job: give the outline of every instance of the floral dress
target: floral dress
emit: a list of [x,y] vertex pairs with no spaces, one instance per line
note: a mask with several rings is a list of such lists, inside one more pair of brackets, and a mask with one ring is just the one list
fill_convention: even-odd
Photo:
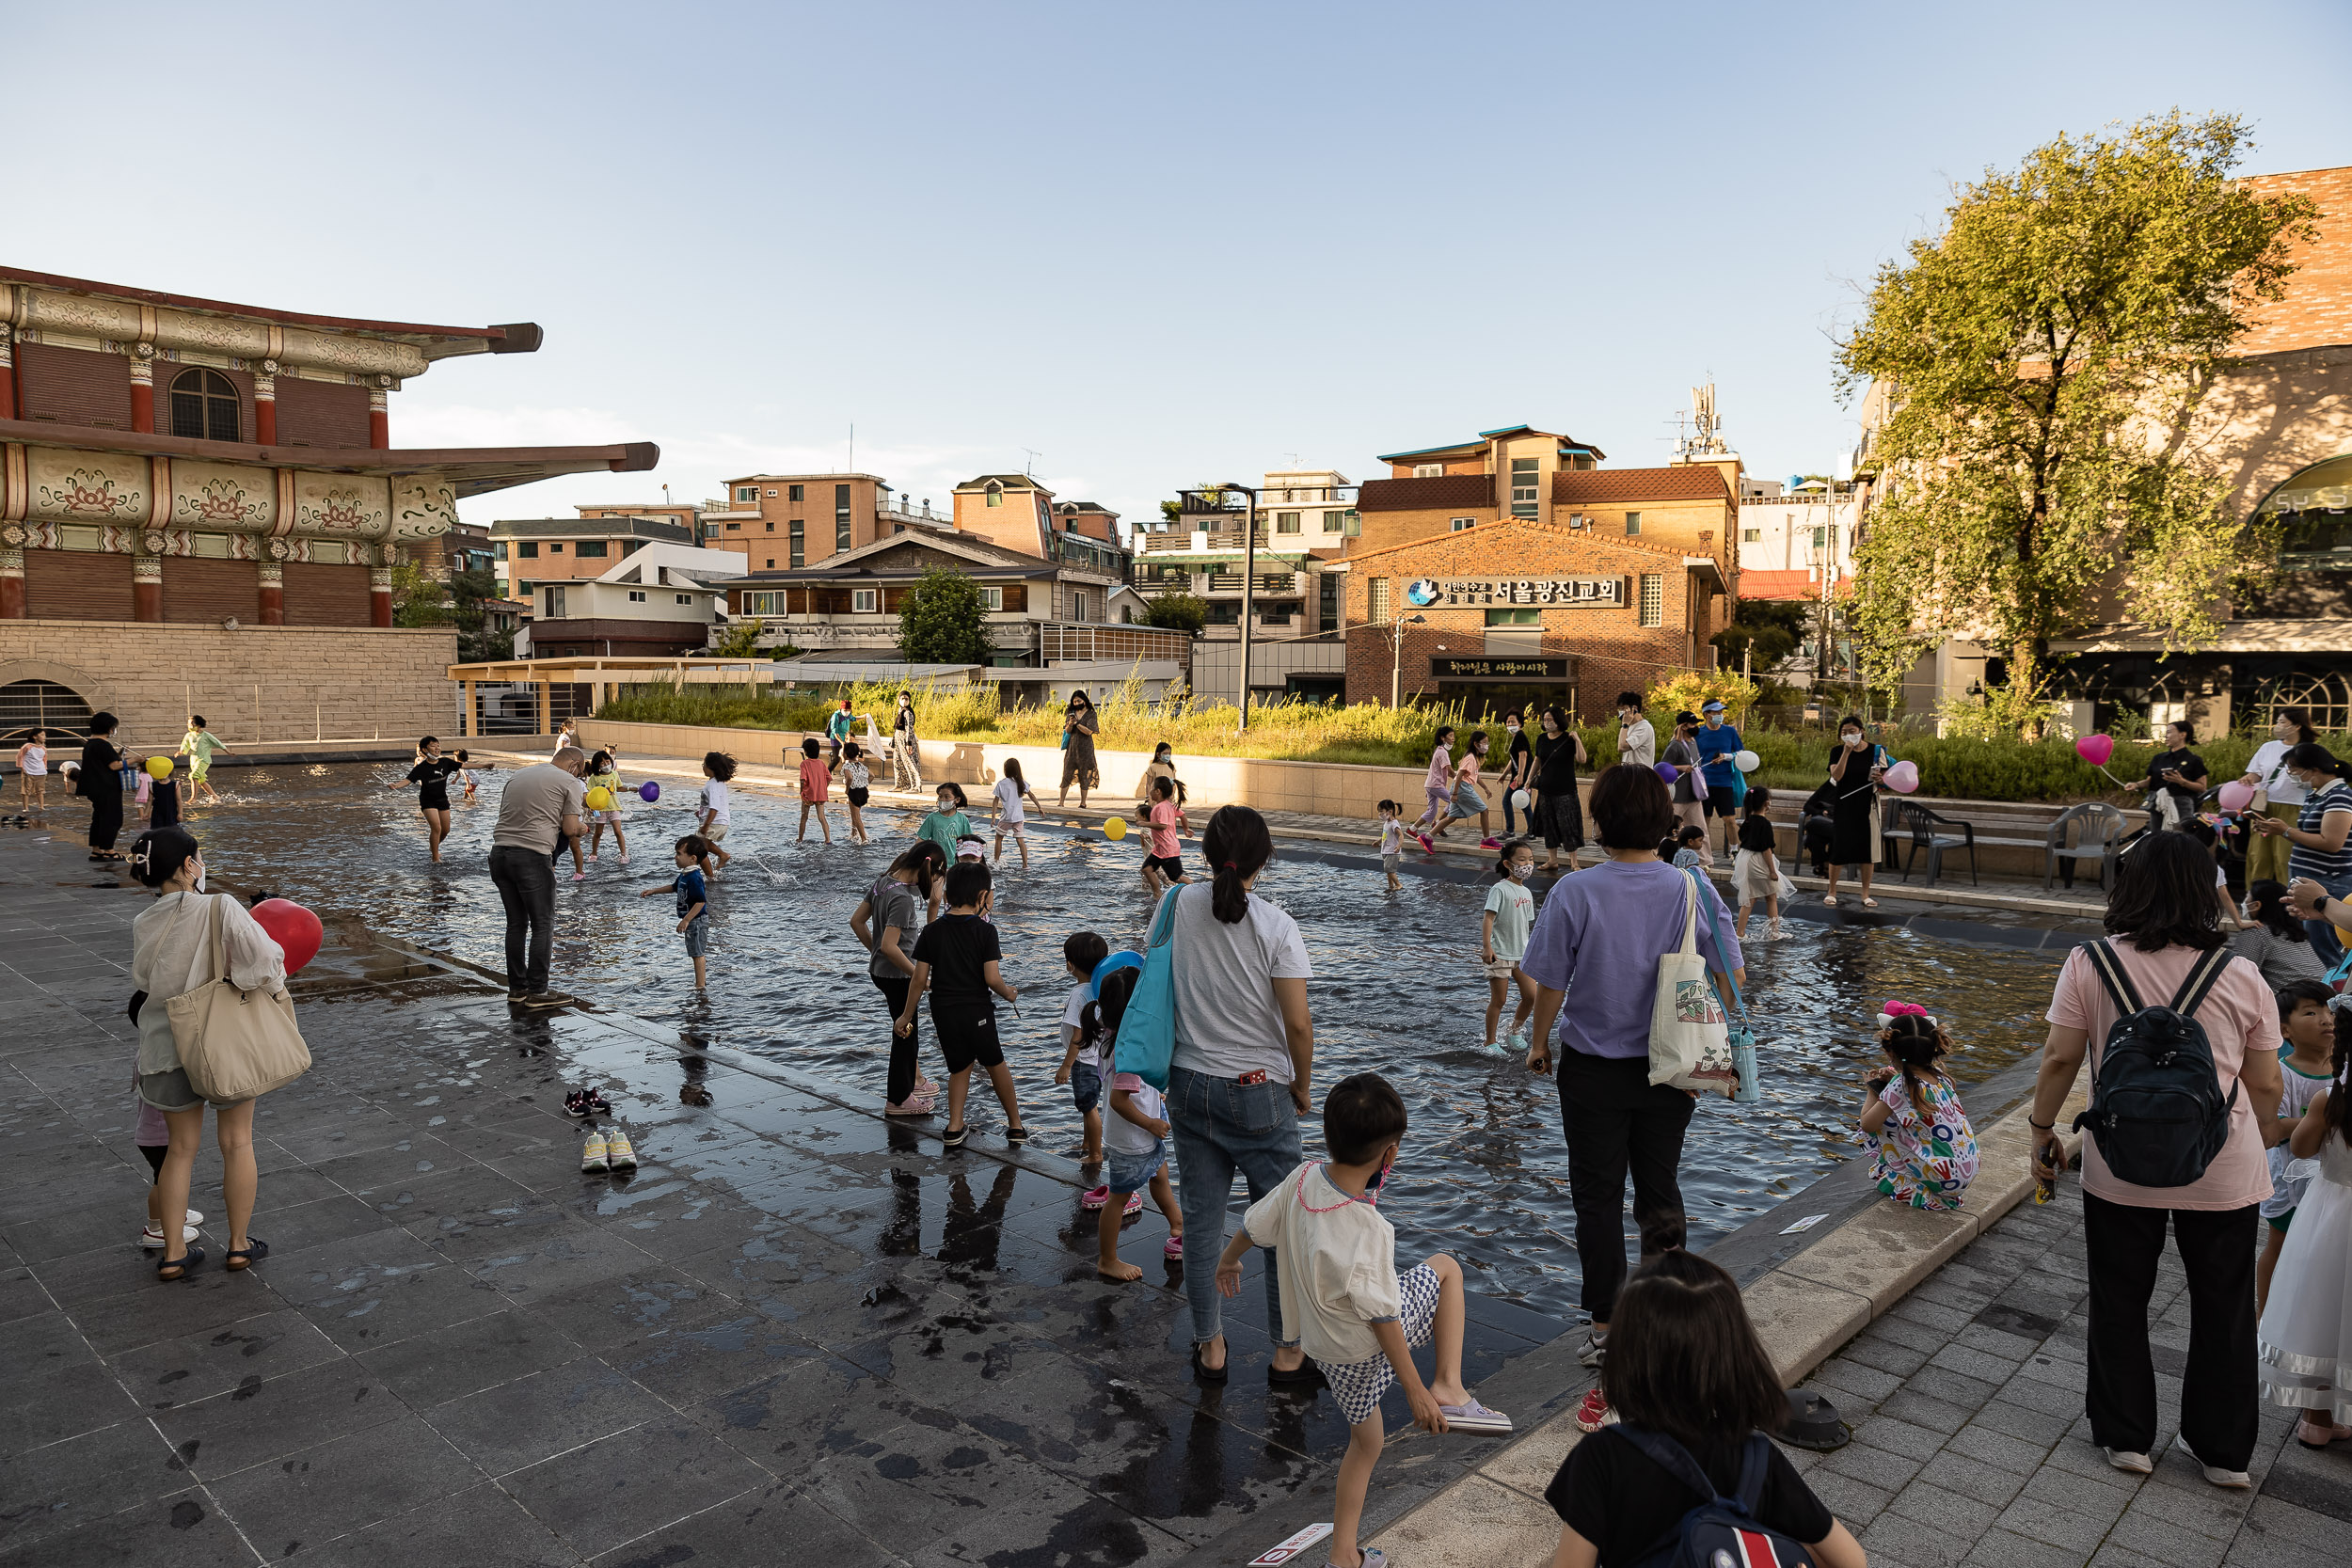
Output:
[[1876,1136],[1856,1131],[1855,1142],[1875,1150],[1871,1175],[1880,1194],[1920,1210],[1948,1211],[1960,1209],[1965,1188],[1979,1171],[1979,1147],[1956,1091],[1948,1081],[1922,1074],[1919,1081],[1929,1103],[1930,1117],[1925,1121],[1914,1107],[1905,1081],[1899,1075],[1887,1082],[1878,1097],[1890,1112]]

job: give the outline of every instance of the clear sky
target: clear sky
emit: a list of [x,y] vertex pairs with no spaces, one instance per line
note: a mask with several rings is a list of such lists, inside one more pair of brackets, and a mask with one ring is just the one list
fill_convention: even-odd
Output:
[[2352,164],[2352,115],[2314,62],[2352,58],[2352,8],[2336,0],[1928,6],[1222,4],[319,5],[8,8],[6,257],[33,269],[320,313],[471,325],[535,319],[548,333],[537,356],[448,361],[392,399],[396,446],[659,441],[657,472],[554,481],[469,504],[469,520],[561,514],[579,501],[699,500],[739,472],[833,469],[849,458],[920,500],[980,472],[1034,469],[1055,490],[1139,517],[1177,486],[1300,463],[1375,478],[1372,456],[1524,421],[1602,446],[1613,466],[1661,462],[1692,384],[1713,380],[1729,438],[1759,475],[1829,467],[1855,432],[1830,382],[1831,343],[1874,266],[1936,225],[1951,186],[2052,136],[2171,108],[2241,111],[2256,125],[2249,173]]

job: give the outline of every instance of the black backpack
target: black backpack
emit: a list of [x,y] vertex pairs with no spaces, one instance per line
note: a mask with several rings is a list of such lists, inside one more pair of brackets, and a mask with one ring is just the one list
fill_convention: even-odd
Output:
[[2074,1118],[2074,1129],[2094,1132],[2103,1160],[2118,1180],[2141,1187],[2167,1188],[2187,1185],[2201,1178],[2225,1144],[2238,1086],[2223,1096],[2205,1029],[2193,1018],[2233,957],[2226,947],[2214,949],[2194,965],[2169,1006],[2148,1006],[2139,997],[2110,942],[2088,943],[2088,954],[2119,1014],[2106,1037],[2089,1109]]
[[1661,1433],[1619,1424],[1615,1431],[1686,1487],[1709,1499],[1687,1512],[1670,1533],[1659,1539],[1637,1559],[1632,1568],[1813,1568],[1816,1560],[1804,1545],[1758,1522],[1753,1514],[1763,1491],[1771,1452],[1771,1441],[1760,1433],[1750,1433],[1743,1450],[1740,1481],[1734,1497],[1722,1497],[1704,1469],[1677,1440]]

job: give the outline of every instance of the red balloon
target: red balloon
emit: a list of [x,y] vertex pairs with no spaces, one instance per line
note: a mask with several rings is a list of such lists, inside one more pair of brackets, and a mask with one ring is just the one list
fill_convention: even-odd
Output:
[[280,946],[284,953],[286,973],[290,975],[304,968],[317,954],[323,942],[323,926],[318,916],[307,908],[283,898],[270,898],[253,907],[250,912],[255,920]]

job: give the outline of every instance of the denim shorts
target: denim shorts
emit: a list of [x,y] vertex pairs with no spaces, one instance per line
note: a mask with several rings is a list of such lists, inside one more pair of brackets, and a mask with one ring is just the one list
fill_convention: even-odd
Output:
[[1093,1111],[1100,1105],[1102,1098],[1102,1082],[1098,1068],[1082,1061],[1073,1063],[1071,1081],[1071,1087],[1075,1109],[1082,1115]]
[[709,942],[710,923],[707,911],[691,921],[681,935],[689,958],[701,958],[707,956]]
[[1112,1195],[1123,1195],[1136,1192],[1148,1186],[1153,1176],[1163,1169],[1167,1162],[1167,1143],[1165,1139],[1155,1139],[1150,1151],[1133,1154],[1108,1148],[1106,1182]]

